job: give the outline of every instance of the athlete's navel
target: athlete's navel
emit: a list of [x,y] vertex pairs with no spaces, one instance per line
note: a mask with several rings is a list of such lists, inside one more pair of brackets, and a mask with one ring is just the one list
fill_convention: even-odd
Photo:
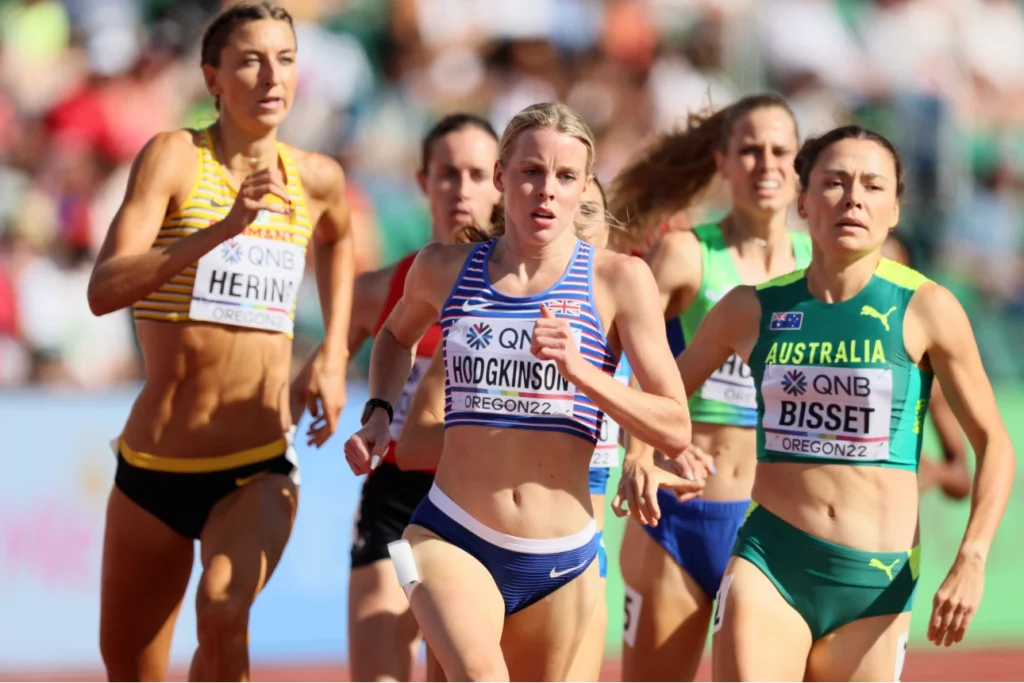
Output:
[[837,515],[835,506],[828,504],[827,507],[827,514],[830,519],[835,520]]
[[512,492],[513,503],[518,506],[521,505],[522,499],[521,494],[518,489],[514,489]]

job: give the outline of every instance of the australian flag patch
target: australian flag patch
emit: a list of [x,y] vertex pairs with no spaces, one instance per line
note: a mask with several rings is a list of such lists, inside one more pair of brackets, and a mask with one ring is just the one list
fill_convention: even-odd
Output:
[[770,322],[770,330],[799,330],[802,325],[803,312],[778,312],[772,314]]

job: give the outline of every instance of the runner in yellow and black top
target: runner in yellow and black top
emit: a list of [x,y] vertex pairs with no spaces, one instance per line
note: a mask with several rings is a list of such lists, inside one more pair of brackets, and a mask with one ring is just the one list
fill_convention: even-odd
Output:
[[[848,125],[806,142],[794,162],[800,179],[799,213],[808,223],[815,250],[810,266],[760,286],[734,288],[710,312],[677,362],[689,393],[694,393],[734,352],[749,363],[758,395],[758,462],[752,496],[754,503],[741,529],[718,594],[714,620],[713,673],[716,680],[899,680],[919,570],[917,471],[922,429],[934,375],[940,380],[954,412],[978,455],[970,519],[954,563],[937,593],[927,635],[934,643],[949,645],[962,639],[981,600],[986,558],[1012,489],[1016,460],[964,310],[950,292],[915,271],[882,257],[881,246],[898,221],[902,185],[900,160],[893,145],[880,134]],[[649,457],[629,471],[651,471],[656,467]]]
[[[687,129],[662,135],[626,166],[609,189],[614,212],[641,234],[695,203],[717,176],[728,184],[732,205],[722,221],[664,235],[647,258],[659,287],[670,339],[689,339],[716,302],[734,287],[760,282],[807,265],[812,257],[808,234],[787,230],[788,213],[797,191],[793,160],[799,144],[796,122],[786,102],[774,94],[748,96],[711,115],[691,117]],[[735,537],[748,507],[756,460],[756,401],[749,367],[732,355],[702,388],[688,397],[695,445],[712,455],[717,473],[707,479],[700,498],[680,503],[669,491],[660,491],[649,509],[657,513],[656,525],[627,524],[619,558],[626,593],[622,675],[625,681],[693,680],[705,649],[713,604]],[[629,450],[650,448],[633,439]],[[659,656],[669,650],[673,657]]]
[[270,4],[245,2],[226,9],[208,28],[202,43],[202,66],[208,89],[217,100],[220,117],[208,130],[161,133],[142,150],[131,172],[124,201],[108,233],[89,286],[89,303],[97,316],[132,305],[147,375],[121,435],[115,484],[108,503],[103,562],[100,644],[111,680],[156,680],[165,677],[173,626],[193,568],[194,541],[199,539],[203,568],[196,603],[199,646],[189,675],[192,680],[245,680],[248,676],[247,628],[251,603],[274,571],[290,535],[298,498],[298,469],[288,439],[291,342],[296,294],[305,269],[307,247],[313,250],[326,330],[324,346],[294,389],[315,411],[308,439],[320,446],[334,431],[344,400],[344,377],[354,261],[343,173],[333,160],[278,144],[275,133],[290,109],[296,85],[296,43],[290,14]]

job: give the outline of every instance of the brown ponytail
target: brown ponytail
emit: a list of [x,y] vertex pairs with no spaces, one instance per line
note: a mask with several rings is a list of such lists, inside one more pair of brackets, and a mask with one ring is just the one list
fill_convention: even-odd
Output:
[[628,250],[632,245],[643,244],[672,216],[693,206],[712,181],[717,171],[715,151],[726,151],[735,122],[752,111],[769,107],[780,107],[796,120],[787,102],[779,96],[769,92],[745,97],[718,111],[688,115],[685,128],[658,134],[631,159],[613,180],[608,189],[608,212],[624,230],[613,230],[610,236],[613,249]]

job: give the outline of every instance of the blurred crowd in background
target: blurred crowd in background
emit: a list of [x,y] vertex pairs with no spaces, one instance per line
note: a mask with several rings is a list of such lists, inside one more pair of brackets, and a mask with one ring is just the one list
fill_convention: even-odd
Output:
[[[790,99],[803,137],[855,120],[893,137],[906,158],[908,191],[899,228],[921,270],[954,290],[970,313],[989,373],[998,381],[1024,381],[1024,363],[1014,343],[1024,325],[1021,249],[1024,230],[1024,0],[280,0],[296,19],[301,73],[295,105],[280,137],[287,142],[338,157],[347,172],[360,271],[388,264],[425,243],[429,216],[415,181],[421,136],[436,119],[455,109],[484,113],[499,132],[513,113],[530,103],[559,99],[582,113],[597,135],[597,176],[606,183],[651,132],[678,125],[688,113],[726,105],[738,95],[772,89]],[[198,43],[206,22],[226,3],[219,0],[0,0],[0,386],[43,385],[97,390],[140,380],[141,366],[129,310],[95,319],[84,295],[92,263],[121,199],[131,161],[148,139],[161,130],[209,125],[216,117],[199,69]],[[323,333],[311,272],[300,299],[294,353],[302,358]],[[721,214],[721,197],[715,192],[682,223]]]

